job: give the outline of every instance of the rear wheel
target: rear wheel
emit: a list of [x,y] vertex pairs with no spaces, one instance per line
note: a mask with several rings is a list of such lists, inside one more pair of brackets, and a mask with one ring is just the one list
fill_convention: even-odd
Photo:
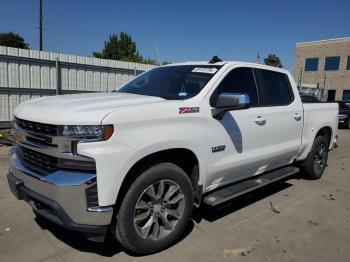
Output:
[[124,247],[132,252],[140,255],[157,252],[170,246],[176,242],[184,231],[188,223],[191,216],[193,204],[193,191],[191,183],[186,173],[179,167],[171,163],[162,163],[151,167],[143,172],[135,181],[130,188],[122,202],[120,209],[117,216],[116,233],[117,238]]
[[313,146],[308,157],[304,162],[303,165],[303,169],[305,177],[305,178],[310,179],[318,179],[322,176],[324,171],[327,164],[328,154],[328,143],[327,139],[323,136],[317,136],[313,144]]

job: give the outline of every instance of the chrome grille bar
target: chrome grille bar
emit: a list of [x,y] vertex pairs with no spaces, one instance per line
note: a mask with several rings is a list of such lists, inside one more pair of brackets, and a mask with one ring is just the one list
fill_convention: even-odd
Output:
[[30,121],[17,118],[15,118],[16,123],[18,126],[20,128],[26,131],[39,134],[54,136],[57,136],[58,134],[58,126],[56,125],[47,124]]

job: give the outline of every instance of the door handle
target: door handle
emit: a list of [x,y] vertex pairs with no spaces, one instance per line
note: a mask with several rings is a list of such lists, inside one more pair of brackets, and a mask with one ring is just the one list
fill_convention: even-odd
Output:
[[294,116],[293,116],[296,121],[300,121],[302,117],[299,113],[295,113]]
[[254,118],[254,122],[258,124],[259,125],[264,125],[266,123],[266,119],[260,116],[258,116],[255,120]]

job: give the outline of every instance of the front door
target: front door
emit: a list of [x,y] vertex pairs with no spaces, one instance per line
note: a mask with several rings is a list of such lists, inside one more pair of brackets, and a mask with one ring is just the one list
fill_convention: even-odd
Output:
[[210,190],[222,185],[230,183],[253,175],[260,172],[266,163],[266,152],[265,147],[266,143],[265,139],[266,129],[264,122],[261,118],[261,108],[257,107],[258,101],[257,91],[252,69],[246,67],[234,68],[225,76],[211,96],[210,101],[211,106],[215,105],[215,99],[221,93],[245,93],[249,95],[250,99],[250,108],[246,109],[230,111],[225,114],[222,120],[218,120],[209,115],[207,123],[207,139],[208,161],[207,166],[209,175],[206,182],[206,189]]

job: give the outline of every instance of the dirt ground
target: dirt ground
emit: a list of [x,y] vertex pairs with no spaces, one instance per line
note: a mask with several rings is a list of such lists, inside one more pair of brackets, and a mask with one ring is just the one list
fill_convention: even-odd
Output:
[[90,242],[71,232],[62,229],[48,222],[36,219],[28,204],[23,201],[19,201],[10,193],[6,179],[8,168],[8,147],[0,147],[0,261],[30,262],[36,261],[158,261],[278,261],[350,261],[350,130],[339,130],[339,147],[330,153],[328,166],[322,180],[308,181],[302,179],[297,175],[282,183],[274,185],[244,197],[235,200],[220,208],[202,208],[194,212],[192,222],[182,240],[172,247],[160,253],[142,257],[135,257],[125,252],[116,241],[109,239],[105,244]]

